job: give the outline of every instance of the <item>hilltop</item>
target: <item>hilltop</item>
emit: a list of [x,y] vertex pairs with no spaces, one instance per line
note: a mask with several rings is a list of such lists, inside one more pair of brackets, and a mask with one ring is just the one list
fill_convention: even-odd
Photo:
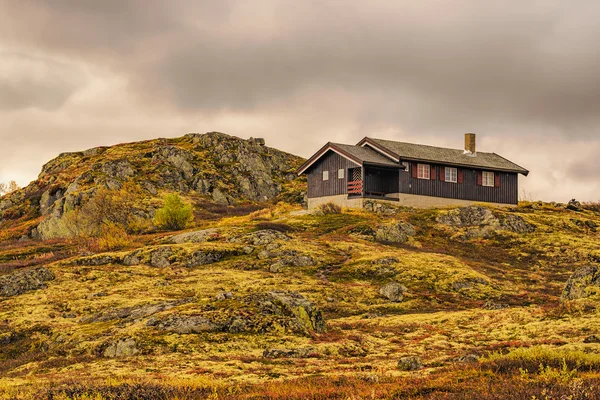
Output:
[[[600,212],[538,202],[522,203],[514,210],[481,206],[426,210],[371,204],[364,210],[339,210],[331,206],[310,214],[300,206],[305,183],[290,176],[301,159],[266,147],[258,140],[244,140],[214,133],[124,145],[83,153],[65,154],[47,164],[36,183],[2,200],[5,206],[0,255],[0,392],[5,398],[98,398],[121,399],[269,398],[518,399],[549,398],[593,399],[600,386],[600,325],[598,301],[600,290]],[[54,217],[80,193],[133,190],[137,212],[158,207],[162,193],[176,191],[193,203],[196,217],[186,230],[174,232],[151,229],[131,234],[131,242],[115,250],[101,251],[73,238],[42,239],[38,225]],[[241,172],[241,153],[263,164],[263,186]],[[164,155],[164,151],[195,156],[188,166]],[[204,194],[199,193],[203,187],[201,176],[210,182]]]
[[99,147],[80,152],[64,153],[44,165],[37,179],[26,187],[3,197],[0,201],[0,227],[4,232],[3,238],[33,237],[39,239],[50,239],[69,236],[65,228],[63,218],[66,213],[80,207],[92,198],[102,188],[116,191],[129,183],[128,190],[136,194],[134,213],[150,219],[157,205],[156,201],[166,192],[177,192],[187,196],[196,204],[196,210],[206,210],[204,217],[210,216],[210,210],[216,206],[227,207],[285,199],[289,201],[302,201],[302,194],[296,191],[295,170],[304,160],[299,157],[265,146],[265,140],[252,138],[245,140],[217,132],[210,132],[205,134],[188,134],[179,138],[153,140],[122,144],[110,147]]

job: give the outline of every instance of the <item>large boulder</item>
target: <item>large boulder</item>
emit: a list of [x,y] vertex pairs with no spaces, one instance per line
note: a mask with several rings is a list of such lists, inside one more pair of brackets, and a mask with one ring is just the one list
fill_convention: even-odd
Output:
[[578,299],[587,297],[596,292],[600,291],[600,268],[597,266],[589,265],[577,269],[569,278],[563,290],[562,297],[564,299]]
[[47,282],[55,279],[55,275],[48,269],[43,267],[24,270],[19,270],[3,276],[0,276],[0,296],[6,297],[19,295],[28,291],[40,289],[45,287]]
[[436,222],[458,228],[464,228],[465,232],[463,236],[465,239],[478,238],[486,238],[500,231],[507,231],[517,233],[530,233],[535,231],[535,225],[528,223],[519,215],[494,212],[488,208],[480,206],[469,206],[450,210],[440,215],[436,218]]
[[391,224],[380,226],[377,230],[375,234],[375,239],[380,242],[397,243],[406,243],[409,237],[414,236],[416,233],[415,228],[411,224],[403,222],[396,222]]
[[238,298],[231,295],[221,296],[211,303],[199,309],[189,310],[185,312],[153,317],[147,322],[147,326],[162,330],[183,334],[189,334],[207,332],[245,333],[263,333],[284,330],[294,333],[305,334],[312,332],[325,332],[326,324],[321,312],[316,305],[297,292],[274,291],[263,293],[255,293]]

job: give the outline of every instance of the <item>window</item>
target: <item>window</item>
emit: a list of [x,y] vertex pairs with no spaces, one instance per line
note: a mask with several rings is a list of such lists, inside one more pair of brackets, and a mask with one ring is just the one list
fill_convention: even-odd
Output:
[[323,181],[325,181],[329,180],[329,171],[323,171]]
[[446,167],[445,170],[445,180],[446,182],[457,183],[458,173],[458,172],[457,168],[452,168]]
[[410,167],[408,166],[410,166],[409,162],[405,161],[401,163],[404,167],[405,167],[404,172],[407,172],[408,174]]
[[338,169],[338,179],[344,179],[344,169]]
[[482,185],[485,186],[490,187],[494,187],[495,185],[495,179],[494,172],[483,171],[482,178]]
[[430,179],[430,165],[426,164],[418,164],[417,167],[417,177],[420,179]]

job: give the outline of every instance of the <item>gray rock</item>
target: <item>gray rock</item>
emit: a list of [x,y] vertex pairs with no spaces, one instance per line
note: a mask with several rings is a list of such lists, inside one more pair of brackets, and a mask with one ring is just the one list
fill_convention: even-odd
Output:
[[490,300],[484,303],[482,308],[486,309],[487,310],[500,310],[504,309],[509,308],[509,305],[501,303],[497,303]]
[[475,363],[479,362],[479,356],[471,353],[472,354],[467,354],[458,358],[457,361],[461,363],[465,363],[467,364],[471,363]]
[[417,233],[411,224],[400,222],[391,224],[382,226],[377,229],[375,234],[375,238],[377,241],[393,243],[403,243],[407,242],[409,237],[413,236]]
[[162,247],[152,251],[150,258],[150,265],[154,267],[166,267],[171,265],[169,258],[171,257],[173,253],[170,247]]
[[183,299],[185,300],[172,301],[128,307],[113,309],[107,312],[94,314],[86,316],[80,319],[80,323],[87,323],[104,322],[116,320],[122,320],[130,322],[134,322],[140,320],[157,313],[165,311],[182,304],[189,303],[190,299]]
[[154,327],[160,330],[182,334],[188,334],[208,332],[220,332],[224,330],[223,326],[212,322],[200,315],[179,315],[175,314],[162,319],[152,318],[147,322],[146,326]]
[[312,354],[315,353],[315,349],[311,348],[279,349],[274,348],[264,350],[263,355],[264,358],[269,358],[273,359],[280,358],[304,358],[308,357]]
[[569,278],[563,290],[562,295],[562,299],[575,299],[584,298],[589,296],[589,290],[593,288],[600,290],[600,267],[589,265],[577,269]]
[[451,286],[452,290],[458,291],[466,289],[470,289],[476,287],[476,285],[488,285],[488,283],[485,279],[481,278],[466,278],[466,279],[459,281],[453,282]]
[[170,243],[178,244],[189,243],[200,243],[208,241],[216,240],[219,236],[218,229],[213,228],[207,229],[190,232],[185,233],[172,236],[168,239]]
[[6,275],[0,276],[0,296],[8,297],[22,294],[29,291],[45,288],[47,282],[55,279],[55,275],[48,269],[43,267],[42,267],[23,270],[18,270]]
[[436,222],[460,228],[468,228],[464,236],[466,239],[479,238],[484,238],[503,230],[518,233],[530,233],[535,231],[535,226],[525,221],[521,216],[512,214],[497,214],[487,208],[479,206],[469,206],[451,210],[437,217]]
[[310,301],[300,294],[296,292],[282,291],[273,291],[269,293],[275,303],[281,307],[286,311],[292,313],[297,319],[297,320],[308,328],[320,333],[325,332],[326,328],[326,323],[321,312],[314,303]]
[[591,335],[587,337],[586,337],[583,342],[588,344],[592,343],[596,344],[600,343],[600,336],[596,335]]
[[380,295],[394,302],[401,302],[404,298],[404,294],[408,289],[403,285],[395,282],[391,282],[380,288]]
[[102,353],[103,356],[109,358],[128,357],[137,354],[139,351],[135,340],[131,338],[124,338],[110,344],[106,347]]
[[579,211],[577,212],[583,211],[581,203],[575,199],[571,199],[568,203],[566,207],[566,209],[574,211]]
[[102,167],[102,172],[108,176],[117,179],[124,180],[133,176],[134,175],[134,171],[131,165],[127,159],[123,159],[121,160],[112,161],[105,163]]
[[264,229],[255,232],[234,238],[229,241],[237,243],[243,243],[250,244],[256,246],[265,246],[273,243],[277,241],[287,241],[291,239],[284,233],[275,230],[269,229]]
[[414,371],[423,368],[423,366],[422,362],[420,358],[416,356],[406,356],[399,359],[398,363],[397,368],[402,371]]
[[230,299],[234,297],[232,292],[222,292],[218,294],[215,297],[216,300],[221,300]]

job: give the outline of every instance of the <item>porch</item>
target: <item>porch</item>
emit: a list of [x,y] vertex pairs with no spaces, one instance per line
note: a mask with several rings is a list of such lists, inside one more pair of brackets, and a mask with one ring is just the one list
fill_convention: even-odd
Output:
[[348,171],[348,186],[347,188],[348,198],[357,198],[382,199],[393,201],[399,201],[398,195],[399,193],[399,178],[400,170],[395,168],[390,168],[370,166],[351,168]]

